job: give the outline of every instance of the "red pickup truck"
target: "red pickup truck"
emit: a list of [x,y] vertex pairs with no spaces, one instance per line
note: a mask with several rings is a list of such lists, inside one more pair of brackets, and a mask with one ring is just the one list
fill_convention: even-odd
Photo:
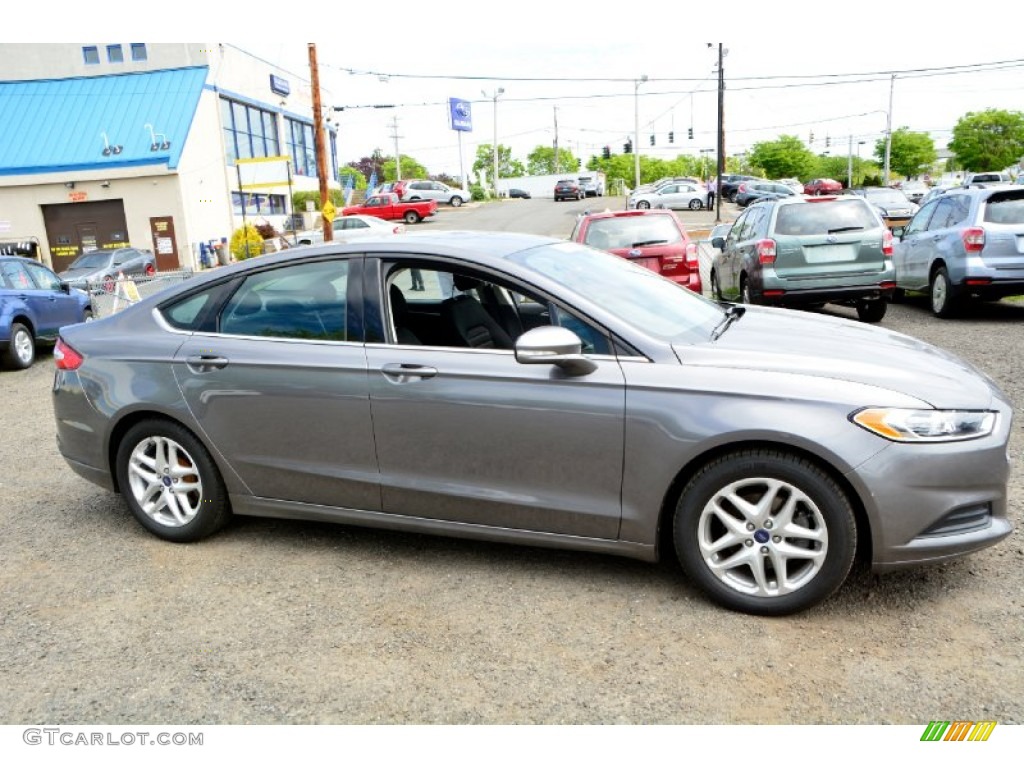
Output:
[[433,200],[425,200],[406,202],[401,202],[399,196],[393,193],[383,193],[373,195],[366,199],[362,205],[350,206],[342,209],[341,215],[360,214],[372,215],[387,220],[401,219],[410,224],[415,224],[426,218],[435,214],[438,208],[437,202]]

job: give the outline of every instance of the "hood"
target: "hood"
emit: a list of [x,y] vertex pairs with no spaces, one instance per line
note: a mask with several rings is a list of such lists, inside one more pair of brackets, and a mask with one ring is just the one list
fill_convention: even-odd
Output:
[[[677,345],[673,348],[683,364],[785,373],[857,383],[891,390],[923,401],[937,408],[983,409],[991,407],[993,398],[1007,400],[995,383],[969,363],[944,350],[906,335],[855,321],[798,311],[748,306],[743,316],[734,321],[716,341],[692,346]],[[882,406],[888,403],[863,403]]]

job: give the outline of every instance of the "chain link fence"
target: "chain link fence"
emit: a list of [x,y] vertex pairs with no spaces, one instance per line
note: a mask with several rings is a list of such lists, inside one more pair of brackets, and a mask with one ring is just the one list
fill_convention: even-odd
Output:
[[99,318],[108,316],[142,299],[173,285],[177,285],[191,278],[195,273],[190,269],[159,272],[151,276],[132,276],[117,280],[91,283],[88,288],[94,317]]

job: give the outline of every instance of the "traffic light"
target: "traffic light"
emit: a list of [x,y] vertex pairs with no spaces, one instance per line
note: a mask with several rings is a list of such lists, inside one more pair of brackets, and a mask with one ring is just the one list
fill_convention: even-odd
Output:
[[608,145],[604,146],[602,151],[602,155],[605,160],[610,159],[611,154],[610,149]]
[[668,134],[668,139],[669,143],[674,143],[674,131],[670,131]]
[[581,158],[577,158],[576,162],[577,166],[577,170],[581,169],[582,165],[582,161]]
[[691,126],[688,130],[688,138],[689,140],[693,140],[694,136],[693,128]]
[[655,140],[655,135],[651,133],[650,138],[650,144],[651,146],[655,146],[656,141]]
[[813,131],[809,131],[809,144],[813,144],[814,142],[814,136]]
[[827,134],[826,138],[826,142],[825,143],[826,147],[829,147],[830,145],[830,138]]
[[631,140],[627,140],[623,146],[624,154],[632,154],[632,144]]

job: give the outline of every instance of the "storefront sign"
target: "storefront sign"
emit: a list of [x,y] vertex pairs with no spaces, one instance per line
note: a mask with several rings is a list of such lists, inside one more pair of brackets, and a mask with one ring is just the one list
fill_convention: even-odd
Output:
[[272,74],[270,76],[270,88],[273,93],[283,96],[287,96],[290,95],[290,83],[285,79],[276,75]]

